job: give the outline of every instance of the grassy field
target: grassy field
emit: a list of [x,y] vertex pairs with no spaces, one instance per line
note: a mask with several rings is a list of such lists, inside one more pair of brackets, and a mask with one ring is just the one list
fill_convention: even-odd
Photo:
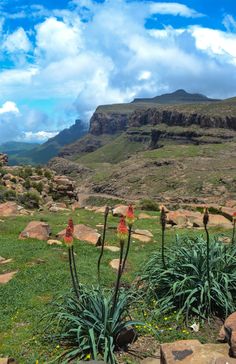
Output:
[[[0,256],[14,259],[10,264],[0,265],[0,273],[12,271],[19,271],[9,283],[0,286],[0,356],[11,356],[19,360],[19,364],[32,364],[39,360],[39,364],[48,364],[63,350],[60,346],[44,341],[44,333],[47,321],[41,318],[52,311],[52,302],[56,300],[58,296],[67,293],[71,286],[67,260],[67,249],[63,246],[48,246],[46,242],[33,240],[18,240],[18,235],[30,220],[40,220],[48,222],[52,230],[52,238],[58,232],[64,228],[69,217],[73,218],[75,223],[84,223],[92,227],[103,222],[103,216],[86,210],[79,210],[70,214],[66,213],[54,214],[36,213],[33,218],[29,216],[25,217],[4,218],[5,222],[0,222]],[[160,247],[160,231],[159,220],[136,220],[135,227],[150,230],[154,235],[153,241],[149,243],[142,243],[135,240],[132,243],[131,251],[128,261],[128,270],[122,278],[123,282],[131,282],[138,274],[151,254]],[[75,250],[77,257],[78,269],[81,282],[89,284],[97,284],[96,268],[99,249],[84,242],[75,241]],[[193,334],[181,323],[176,324],[175,312],[169,316],[160,318],[156,324],[159,330],[154,334],[156,341],[170,341],[177,338],[196,337],[197,334]],[[109,266],[109,261],[114,258],[118,258],[119,253],[113,253],[106,250],[101,268],[102,276],[102,284],[107,287],[113,287],[116,274]],[[109,228],[106,241],[111,245],[119,245],[113,230]],[[149,318],[146,312],[139,313],[140,317],[148,322],[143,334],[149,335],[151,331],[149,327]],[[205,328],[198,336],[203,341],[214,340]],[[174,242],[176,230],[167,230],[167,245]],[[202,232],[187,229],[178,231],[179,234],[201,234]],[[118,219],[110,216],[109,227],[116,227]],[[124,357],[124,363],[129,362]],[[157,215],[156,211],[150,214]]]

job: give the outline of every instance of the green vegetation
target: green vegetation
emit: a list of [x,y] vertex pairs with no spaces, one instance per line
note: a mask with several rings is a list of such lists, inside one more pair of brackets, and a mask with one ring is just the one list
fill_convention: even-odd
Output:
[[196,316],[200,319],[206,319],[213,315],[224,318],[236,309],[235,301],[236,297],[236,247],[233,245],[226,246],[219,242],[217,238],[213,239],[210,245],[209,266],[210,279],[208,281],[207,256],[207,245],[205,240],[201,237],[177,239],[173,249],[168,250],[167,269],[161,262],[162,257],[159,252],[153,255],[147,264],[142,279],[146,284],[149,298],[158,300],[158,308],[163,312],[168,312],[171,310],[178,310],[179,314],[185,314],[187,318],[192,315]]
[[[65,228],[68,218],[72,217],[75,223],[83,223],[94,228],[99,224],[103,223],[103,216],[83,209],[75,212],[55,214],[51,213],[35,213],[33,218],[28,216],[5,218],[5,222],[0,222],[0,256],[14,259],[6,265],[0,265],[0,273],[11,271],[19,271],[8,284],[0,286],[0,353],[4,356],[12,356],[18,359],[20,364],[33,364],[38,358],[39,362],[45,363],[65,352],[61,344],[56,345],[44,340],[44,332],[47,321],[42,321],[42,317],[55,311],[51,302],[59,302],[59,296],[67,295],[70,291],[71,281],[68,266],[67,249],[63,246],[49,246],[44,242],[31,239],[23,240],[18,240],[18,236],[30,220],[40,220],[48,222],[52,230],[52,239],[60,231]],[[146,321],[146,327],[138,328],[142,334],[152,335],[161,342],[187,338],[199,338],[203,341],[208,341],[213,335],[212,329],[202,328],[199,333],[192,333],[180,317],[176,322],[176,314],[161,315],[153,316],[152,308],[139,305],[140,309],[132,311],[132,317],[136,320]],[[133,281],[149,258],[160,247],[161,239],[161,229],[159,223],[148,219],[135,221],[135,228],[148,229],[154,234],[154,240],[146,245],[133,239],[131,246],[128,262],[128,269],[122,279],[122,284],[126,285]],[[82,284],[96,285],[97,279],[97,261],[100,249],[81,241],[75,241],[74,248],[77,255],[78,271]],[[101,285],[108,288],[113,287],[116,274],[109,266],[109,261],[118,257],[119,253],[105,251],[101,268]],[[109,216],[106,241],[111,245],[119,245],[114,233],[119,219]],[[174,231],[166,230],[166,247],[173,245]],[[180,235],[196,236],[199,232],[187,230],[179,230]],[[211,234],[223,231],[219,230],[210,230]]]

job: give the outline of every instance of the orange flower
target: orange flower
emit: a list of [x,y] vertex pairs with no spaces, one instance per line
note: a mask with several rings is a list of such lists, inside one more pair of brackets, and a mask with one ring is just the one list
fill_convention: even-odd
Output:
[[236,220],[236,212],[234,212],[232,216],[233,220],[234,223]]
[[206,207],[205,209],[204,207],[203,220],[203,224],[206,226],[208,224],[209,220],[209,214],[208,207]]
[[120,221],[117,228],[117,235],[120,240],[124,241],[128,233],[128,231],[124,218],[125,217],[121,217]]
[[68,221],[68,225],[71,229],[73,234],[74,230],[74,224],[72,219],[70,218]]
[[135,220],[134,210],[132,205],[129,205],[126,215],[126,221],[129,227],[132,226]]
[[65,232],[64,240],[65,244],[69,247],[73,244],[73,232],[70,226],[68,225],[66,229],[66,234]]

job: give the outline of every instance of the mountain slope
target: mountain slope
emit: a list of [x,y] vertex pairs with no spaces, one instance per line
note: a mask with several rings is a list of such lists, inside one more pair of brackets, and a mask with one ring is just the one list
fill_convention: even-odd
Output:
[[[16,155],[14,160],[15,164],[25,163],[32,164],[44,164],[48,162],[53,157],[57,156],[62,147],[68,144],[70,144],[84,136],[87,132],[88,128],[87,125],[80,120],[76,120],[74,124],[70,127],[61,131],[55,137],[51,138],[46,142],[29,151],[20,152]],[[12,165],[11,157],[10,162]]]

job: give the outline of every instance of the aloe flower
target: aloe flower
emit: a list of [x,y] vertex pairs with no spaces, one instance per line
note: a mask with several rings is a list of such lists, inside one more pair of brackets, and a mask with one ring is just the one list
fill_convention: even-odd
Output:
[[71,229],[73,234],[74,230],[74,224],[72,219],[70,218],[68,221],[68,225]]
[[129,205],[126,215],[126,222],[129,227],[132,226],[135,220],[134,210],[132,205]]
[[120,221],[117,228],[117,236],[120,241],[125,241],[126,238],[128,234],[128,229],[126,225],[126,223],[124,217],[121,217]]
[[64,243],[69,247],[71,247],[73,244],[73,232],[70,226],[68,225],[66,229],[66,232],[64,238]]

